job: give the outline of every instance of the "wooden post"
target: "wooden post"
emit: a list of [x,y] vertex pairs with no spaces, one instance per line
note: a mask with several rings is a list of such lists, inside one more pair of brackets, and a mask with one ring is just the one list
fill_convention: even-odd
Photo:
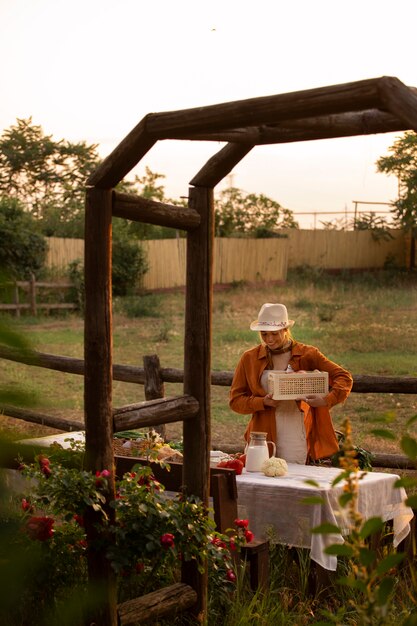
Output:
[[36,296],[36,288],[35,277],[33,273],[32,272],[30,276],[29,287],[30,309],[32,315],[35,316],[37,315]]
[[[145,374],[145,382],[144,384],[145,400],[152,400],[164,397],[165,394],[163,381],[161,377],[160,368],[160,361],[158,355],[149,355],[143,357],[143,361]],[[166,424],[155,425],[154,430],[159,433],[164,440],[166,439]]]
[[[201,215],[201,225],[187,234],[187,270],[186,293],[184,359],[184,393],[191,395],[199,401],[199,412],[196,418],[183,425],[184,447],[183,480],[187,493],[197,495],[204,504],[208,506],[209,488],[210,432],[211,339],[212,289],[214,227],[213,210],[213,190],[209,188],[190,188],[189,200],[190,208],[194,209]],[[185,563],[183,569],[183,582],[187,583],[197,591],[198,599],[195,612],[204,620],[207,609],[207,571],[201,575],[193,563]]]
[[[110,471],[108,501],[115,498],[115,474],[113,450],[112,399],[112,309],[111,286],[111,240],[112,192],[107,190],[89,189],[86,196],[85,237],[85,359],[84,394],[86,434],[86,468],[94,472],[106,469]],[[116,580],[104,551],[92,548],[97,535],[95,511],[89,510],[85,518],[86,529],[89,547],[87,551],[90,593],[95,602],[92,610],[88,617],[87,623],[96,623],[102,626],[116,626],[117,620]],[[114,518],[114,511],[108,507],[108,512],[111,522]]]
[[19,297],[19,288],[17,282],[16,282],[14,286],[14,302],[16,306],[15,311],[15,316],[19,318],[20,318],[20,314]]

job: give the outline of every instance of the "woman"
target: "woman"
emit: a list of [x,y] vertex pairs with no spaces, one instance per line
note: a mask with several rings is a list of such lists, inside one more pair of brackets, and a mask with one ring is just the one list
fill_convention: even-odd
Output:
[[[276,443],[276,456],[295,463],[307,463],[328,457],[337,452],[339,448],[329,410],[330,408],[346,399],[351,389],[353,380],[349,372],[328,359],[315,347],[297,342],[292,338],[290,328],[294,325],[294,320],[288,320],[287,308],[282,304],[265,303],[260,309],[258,319],[251,323],[250,329],[260,332],[262,343],[243,354],[236,368],[230,392],[230,407],[236,412],[242,414],[253,414],[245,432],[245,439],[249,441],[251,431],[267,432],[267,439]],[[274,400],[271,393],[267,393],[267,379],[269,370],[295,372],[319,370],[328,372],[330,392],[326,395],[314,394],[303,397],[298,400]]]

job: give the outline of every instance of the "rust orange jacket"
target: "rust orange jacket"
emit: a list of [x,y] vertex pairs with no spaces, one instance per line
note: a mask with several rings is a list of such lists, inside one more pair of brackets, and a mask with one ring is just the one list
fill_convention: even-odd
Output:
[[[315,347],[294,341],[291,352],[289,364],[294,371],[302,370],[311,371],[317,369],[321,371],[327,371],[329,375],[329,393],[325,398],[327,406],[313,408],[303,401],[297,401],[299,408],[303,411],[307,443],[308,455],[313,459],[318,459],[332,455],[338,450],[338,444],[329,410],[333,406],[345,400],[349,394],[352,387],[353,380],[350,373],[335,363],[328,359]],[[263,400],[266,394],[261,384],[261,376],[267,365],[267,355],[265,345],[261,344],[243,353],[237,366],[230,391],[230,407],[236,412],[242,414],[253,414],[245,431],[245,438],[248,442],[251,431],[267,432],[267,439],[276,442],[275,408],[264,406]]]

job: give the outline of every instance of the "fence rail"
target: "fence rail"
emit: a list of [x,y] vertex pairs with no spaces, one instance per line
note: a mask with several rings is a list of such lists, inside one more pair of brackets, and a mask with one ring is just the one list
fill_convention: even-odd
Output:
[[[72,302],[42,302],[39,298],[39,289],[45,289],[61,291],[67,290],[73,287],[72,282],[56,282],[58,283],[48,282],[36,281],[33,274],[29,281],[25,281],[5,282],[0,284],[0,288],[10,288],[13,290],[12,303],[4,303],[0,304],[0,311],[14,311],[17,318],[20,317],[20,312],[24,310],[29,311],[33,316],[37,315],[39,309],[48,310],[76,310],[79,304]],[[28,302],[21,302],[20,289],[27,293]]]
[[[163,382],[182,383],[184,379],[184,370],[159,367],[159,358],[155,355],[144,357],[145,367],[132,366],[113,364],[113,380],[144,385],[147,401],[113,410],[116,431],[125,429],[129,424],[129,428],[153,425],[163,426],[164,414],[166,417],[169,403],[187,402],[189,417],[194,416],[195,406],[192,398],[188,397],[174,399],[164,398],[169,402],[161,403],[161,416],[158,412],[156,398],[163,396]],[[72,374],[84,375],[84,360],[33,351],[24,353],[20,351],[0,346],[0,358]],[[417,394],[417,377],[354,375],[352,393],[384,393]],[[5,405],[0,405],[0,411],[11,417],[45,425],[65,431],[82,430],[81,423]],[[375,466],[391,468],[416,469],[416,463],[405,456],[396,454],[372,453]],[[211,384],[218,386],[231,386],[233,371],[211,371]],[[150,418],[147,414],[142,420],[141,413],[150,406],[153,414]],[[175,414],[179,412],[175,410],[170,415],[169,422],[179,421]],[[124,413],[129,421],[121,423]],[[129,419],[134,420],[134,427],[130,424]],[[225,452],[232,451],[225,448]]]

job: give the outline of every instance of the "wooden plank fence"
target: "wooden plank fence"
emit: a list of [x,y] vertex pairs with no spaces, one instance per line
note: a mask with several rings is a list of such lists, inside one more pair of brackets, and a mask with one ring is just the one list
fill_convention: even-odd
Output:
[[[351,231],[290,229],[282,232],[283,237],[266,239],[226,238],[214,238],[214,284],[229,284],[242,281],[251,283],[274,282],[285,282],[288,269],[304,265],[332,270],[355,269],[380,269],[388,262],[393,262],[399,267],[407,267],[409,242],[402,230],[391,230],[392,239],[376,241],[373,237],[371,231]],[[186,269],[185,250],[186,242],[184,238],[159,240],[146,240],[141,242],[146,252],[149,268],[143,279],[143,287],[150,290],[184,286]],[[71,239],[49,238],[48,266],[64,270],[71,261],[84,258],[84,242],[80,239]]]

